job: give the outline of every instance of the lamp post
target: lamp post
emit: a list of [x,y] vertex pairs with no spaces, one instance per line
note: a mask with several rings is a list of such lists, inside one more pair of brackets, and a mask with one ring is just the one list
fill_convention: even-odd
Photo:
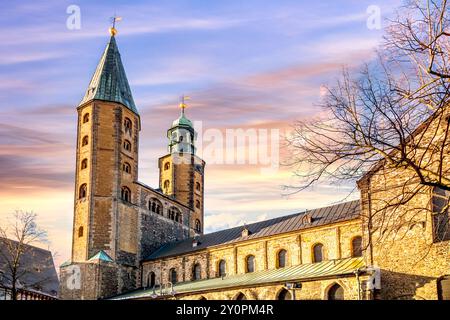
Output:
[[291,300],[296,300],[295,290],[298,290],[302,288],[302,286],[301,282],[293,282],[291,283],[289,282],[285,284],[285,288],[289,291],[291,291]]

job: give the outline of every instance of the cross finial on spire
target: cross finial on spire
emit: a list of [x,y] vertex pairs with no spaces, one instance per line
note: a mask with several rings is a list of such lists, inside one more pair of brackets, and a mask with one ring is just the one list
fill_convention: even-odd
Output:
[[109,28],[109,33],[110,31],[111,36],[115,36],[117,33],[118,32],[116,28],[115,27],[116,22],[121,21],[122,19],[122,17],[120,17],[115,14],[114,15],[111,19],[112,27]]
[[180,101],[181,101],[179,105],[182,110],[182,115],[184,115],[185,108],[188,106],[186,105],[185,101],[190,99],[190,97],[183,94],[181,97]]

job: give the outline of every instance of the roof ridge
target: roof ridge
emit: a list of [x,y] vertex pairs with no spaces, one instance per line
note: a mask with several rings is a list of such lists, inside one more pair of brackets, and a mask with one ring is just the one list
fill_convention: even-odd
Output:
[[[309,223],[306,227],[312,227],[325,224],[338,222],[347,219],[353,218],[353,214],[349,210],[360,200],[353,200],[305,211],[277,217],[248,224],[245,226],[253,233],[245,239],[254,239],[266,236],[268,234],[279,234],[295,230],[299,230],[305,228],[305,224],[298,221],[303,215],[311,213],[315,214],[314,221]],[[182,253],[187,253],[202,250],[206,248],[239,241],[242,227],[242,225],[219,230],[213,232],[204,234],[199,237],[200,245],[194,248],[188,244],[195,238],[191,237],[185,239],[167,243],[160,247],[155,251],[143,259],[146,260],[151,260],[166,256],[173,255],[174,248],[184,248]],[[335,206],[337,209],[331,217],[329,213]],[[292,219],[293,224],[285,224],[290,219]],[[215,242],[210,240],[215,238]],[[344,214],[341,212],[345,210]],[[164,253],[167,249],[168,252]]]

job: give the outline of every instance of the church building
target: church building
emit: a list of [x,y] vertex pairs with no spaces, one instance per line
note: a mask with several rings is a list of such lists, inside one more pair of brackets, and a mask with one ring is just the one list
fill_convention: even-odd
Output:
[[[433,217],[424,216],[411,231],[411,238],[404,242],[397,242],[389,248],[397,256],[387,259],[379,253],[380,247],[368,238],[368,229],[373,225],[366,223],[372,206],[369,192],[386,192],[377,188],[377,172],[371,172],[357,184],[361,191],[361,200],[351,201],[312,210],[304,211],[239,227],[204,234],[204,186],[205,162],[196,155],[196,134],[192,122],[186,117],[184,100],[180,105],[180,115],[167,130],[168,153],[159,158],[159,188],[153,188],[139,181],[138,171],[140,116],[133,99],[115,38],[116,30],[111,28],[111,36],[77,111],[78,115],[72,252],[71,259],[62,265],[60,270],[60,299],[67,299],[331,299],[422,298],[427,299],[450,298],[450,236],[433,242]],[[431,242],[430,256],[418,265],[413,263],[409,253],[414,256],[421,247],[422,241]],[[389,192],[396,192],[394,185]]]

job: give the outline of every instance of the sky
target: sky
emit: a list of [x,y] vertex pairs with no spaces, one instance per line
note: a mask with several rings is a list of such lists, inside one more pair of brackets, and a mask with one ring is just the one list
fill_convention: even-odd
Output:
[[[51,250],[57,253],[56,265],[70,258],[73,211],[76,131],[76,107],[82,98],[109,37],[110,17],[116,14],[124,19],[117,24],[118,34],[116,38],[136,105],[141,116],[139,181],[157,188],[158,180],[157,158],[166,153],[166,131],[179,114],[178,103],[182,93],[191,96],[186,114],[192,121],[200,121],[204,132],[210,130],[245,129],[278,130],[280,139],[280,162],[284,163],[289,154],[283,147],[283,137],[288,134],[295,120],[311,118],[321,111],[318,105],[324,86],[333,85],[344,67],[356,68],[374,58],[376,48],[381,42],[386,21],[400,4],[400,0],[290,1],[225,0],[209,1],[47,1],[4,1],[0,3],[0,150],[0,222],[15,210],[33,211],[38,214],[38,224],[48,231]],[[205,231],[212,231],[335,203],[344,199],[354,187],[323,184],[295,195],[285,190],[282,186],[298,184],[289,167],[282,165],[276,171],[263,173],[262,164],[207,164],[205,178]],[[73,12],[70,5],[76,5],[80,11],[80,28],[68,28],[67,21]],[[380,28],[367,25],[374,5],[380,11],[381,23]],[[230,152],[225,145],[222,151]]]

